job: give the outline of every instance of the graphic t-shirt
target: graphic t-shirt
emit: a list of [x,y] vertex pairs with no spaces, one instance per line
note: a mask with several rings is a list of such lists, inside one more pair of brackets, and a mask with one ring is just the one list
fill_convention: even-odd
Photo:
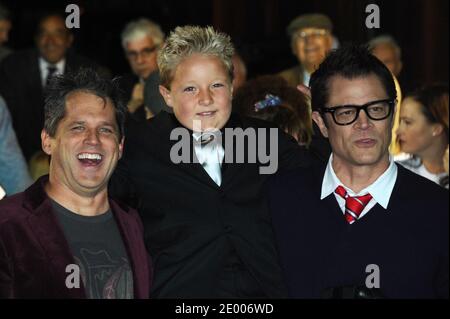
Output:
[[80,267],[80,273],[87,297],[91,299],[133,299],[133,274],[123,242],[122,238],[112,212],[109,209],[106,213],[96,216],[83,216],[70,211],[54,201],[52,201],[58,219],[63,229],[66,239],[68,242],[77,265]]

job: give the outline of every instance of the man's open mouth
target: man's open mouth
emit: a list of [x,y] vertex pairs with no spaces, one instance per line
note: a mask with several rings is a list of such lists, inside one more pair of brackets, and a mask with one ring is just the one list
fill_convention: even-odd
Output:
[[96,166],[100,164],[103,158],[103,157],[101,154],[97,153],[81,153],[77,155],[77,159],[84,165],[82,166]]

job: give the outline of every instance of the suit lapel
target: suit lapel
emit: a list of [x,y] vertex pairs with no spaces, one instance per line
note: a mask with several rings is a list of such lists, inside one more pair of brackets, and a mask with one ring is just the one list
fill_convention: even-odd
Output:
[[297,85],[302,84],[303,84],[304,80],[304,73],[303,69],[300,64],[299,66],[297,66],[296,70],[295,74],[296,72],[296,79]]
[[115,202],[110,200],[110,205],[119,229],[122,236],[122,240],[128,254],[129,261],[133,271],[134,293],[134,298],[141,298],[146,295],[144,291],[145,289],[149,290],[150,280],[148,276],[149,272],[148,266],[149,266],[145,248],[140,242],[143,242],[143,238],[139,238],[136,236],[142,236],[142,230],[137,229],[137,223],[129,223],[130,215],[122,209]]
[[76,264],[67,241],[54,213],[50,200],[45,192],[44,187],[48,180],[48,175],[42,177],[25,192],[24,207],[31,213],[27,219],[28,226],[34,234],[41,247],[44,252],[50,267],[48,272],[53,275],[52,283],[54,286],[55,292],[63,298],[86,298],[84,287],[81,281],[80,288],[75,288],[69,289],[66,285],[66,279],[69,274],[65,272],[66,268],[69,264]]
[[[162,117],[161,121],[155,126],[155,132],[150,132],[147,134],[158,134],[159,136],[158,142],[160,146],[158,149],[162,148],[162,152],[153,150],[154,155],[161,158],[162,156],[164,161],[169,162],[169,166],[173,164],[170,155],[172,147],[180,141],[174,140],[170,140],[170,135],[173,129],[179,128],[183,128],[180,123],[176,120],[175,116],[164,111],[161,111],[158,116]],[[195,152],[193,145],[192,131],[186,129],[189,133],[189,159],[189,163],[182,163],[174,164],[176,168],[181,170],[190,176],[213,188],[217,188],[219,187],[210,177],[198,161],[194,162]]]
[[33,210],[28,219],[28,223],[30,228],[36,237],[47,257],[51,268],[49,272],[53,274],[54,279],[53,282],[56,287],[57,293],[60,293],[61,297],[68,298],[86,298],[82,281],[80,288],[67,289],[66,284],[66,279],[69,274],[64,271],[69,264],[76,264],[64,234],[54,214],[52,206],[49,199],[45,198],[40,205]]
[[[178,167],[185,172],[195,178],[201,181],[202,183],[214,188],[218,188],[219,186],[215,183],[202,166],[196,159],[195,163],[192,159],[192,163],[182,163],[178,164]],[[195,151],[194,149],[193,151],[193,145],[191,142],[191,151],[193,154],[192,156],[196,158]],[[223,184],[223,175],[222,178],[222,183],[220,184]]]
[[[248,164],[240,163],[225,163],[225,158],[223,163],[221,171],[222,173],[222,187],[226,187],[230,185],[234,177],[237,176],[242,169],[244,164],[245,165],[249,165]],[[234,149],[234,153],[235,155],[235,151]]]
[[[27,78],[28,82],[28,86],[35,89],[35,93],[43,102],[43,91],[42,84],[41,73],[39,65],[39,55],[37,51],[32,51],[32,53],[30,56],[29,66],[30,65],[29,71],[29,75]],[[36,101],[33,102],[36,103]]]
[[[231,138],[230,136],[226,137],[227,129],[234,129],[239,127],[245,130],[242,122],[238,119],[236,115],[232,113],[229,119],[226,124],[222,130],[222,145],[225,151],[225,155],[221,169],[222,177],[222,187],[225,188],[230,185],[233,178],[239,174],[244,166],[248,168],[248,164],[242,163],[236,163],[236,143],[233,143],[233,152],[234,158],[231,163],[226,163],[225,161],[227,153],[231,154],[231,152],[225,148],[227,138]],[[248,152],[245,152],[245,156],[248,156]]]

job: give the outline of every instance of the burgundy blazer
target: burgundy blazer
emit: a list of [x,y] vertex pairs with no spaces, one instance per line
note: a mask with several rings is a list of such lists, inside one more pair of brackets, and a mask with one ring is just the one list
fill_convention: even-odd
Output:
[[[44,176],[23,192],[0,201],[0,298],[86,298],[84,287],[81,282],[80,288],[67,288],[65,283],[67,277],[70,273],[65,272],[66,266],[75,262],[62,229],[55,215],[49,198],[44,189],[44,185],[48,180],[48,176]],[[149,298],[152,278],[152,265],[144,244],[143,235],[143,227],[137,212],[110,199],[110,205],[126,248],[133,272],[135,298]]]

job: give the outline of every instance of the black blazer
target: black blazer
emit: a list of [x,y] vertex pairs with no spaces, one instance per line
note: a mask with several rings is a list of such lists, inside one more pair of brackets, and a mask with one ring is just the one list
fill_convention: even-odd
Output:
[[[181,126],[173,115],[163,111],[148,122],[135,122],[127,126],[124,156],[120,161],[111,181],[109,190],[112,195],[128,202],[137,202],[144,225],[146,245],[154,261],[155,275],[153,297],[212,298],[216,296],[219,277],[226,261],[225,252],[230,244],[267,297],[282,297],[286,295],[285,285],[282,281],[277,252],[274,245],[271,222],[268,213],[267,204],[261,196],[261,185],[269,175],[259,175],[258,164],[222,164],[222,185],[218,187],[198,163],[172,163],[169,156],[171,148],[176,142],[169,139],[171,130]],[[291,139],[280,133],[279,146],[279,167],[293,167],[307,164],[307,159],[303,150]],[[232,115],[225,127],[250,127],[267,126],[266,122],[243,118]]]
[[333,193],[320,201],[321,187],[326,166],[314,165],[312,169],[299,169],[271,178],[267,186],[273,223],[282,265],[290,296],[296,298],[320,298],[329,288],[352,286],[365,286],[367,276],[373,271],[366,272],[366,267],[371,264],[378,265],[380,272],[380,291],[385,298],[427,298],[448,297],[449,291],[448,279],[449,271],[448,257],[449,253],[449,198],[448,191],[398,165],[398,176],[386,211],[378,203],[362,218],[351,225],[346,222]]
[[[39,52],[35,49],[21,51],[15,52],[6,57],[0,64],[0,94],[4,97],[11,114],[15,131],[22,150],[27,160],[37,151],[41,149],[41,142],[40,135],[44,122],[44,100],[41,76],[39,65]],[[90,67],[96,69],[101,72],[106,73],[105,69],[101,69],[98,65],[86,58],[69,52],[66,56],[66,67],[65,72],[74,71],[82,67]]]

